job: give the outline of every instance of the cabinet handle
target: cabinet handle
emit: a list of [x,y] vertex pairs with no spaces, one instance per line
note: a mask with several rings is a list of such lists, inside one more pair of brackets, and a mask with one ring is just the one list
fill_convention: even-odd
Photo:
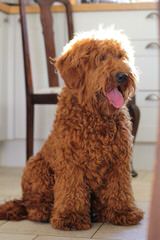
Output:
[[145,100],[150,101],[159,101],[160,100],[160,96],[156,94],[149,94],[145,99]]
[[153,12],[149,13],[146,17],[147,19],[151,19],[155,17],[159,17],[159,16],[158,12]]
[[158,49],[160,48],[160,44],[156,42],[152,42],[148,44],[144,47],[147,49],[159,48]]

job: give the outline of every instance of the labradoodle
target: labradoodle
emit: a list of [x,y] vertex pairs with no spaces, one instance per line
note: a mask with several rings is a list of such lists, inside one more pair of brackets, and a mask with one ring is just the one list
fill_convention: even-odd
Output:
[[55,65],[65,82],[65,85],[60,95],[57,110],[56,117],[52,131],[39,152],[30,158],[24,170],[22,181],[22,188],[23,194],[21,200],[15,200],[7,202],[0,206],[0,219],[15,220],[28,219],[34,221],[50,222],[54,228],[65,230],[78,229],[78,230],[91,228],[91,220],[97,222],[108,222],[118,225],[131,225],[138,224],[143,217],[143,212],[136,207],[131,185],[130,168],[130,161],[132,154],[133,138],[131,134],[131,121],[126,107],[126,103],[135,92],[137,77],[137,73],[134,64],[133,50],[126,36],[119,31],[101,29],[101,30],[86,32],[78,34],[67,44],[61,56],[55,60]]

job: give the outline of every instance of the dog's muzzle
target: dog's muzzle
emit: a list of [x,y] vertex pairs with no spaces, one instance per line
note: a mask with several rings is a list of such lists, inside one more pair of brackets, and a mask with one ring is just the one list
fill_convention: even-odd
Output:
[[116,79],[119,84],[124,83],[128,80],[128,74],[127,73],[119,72],[116,74]]

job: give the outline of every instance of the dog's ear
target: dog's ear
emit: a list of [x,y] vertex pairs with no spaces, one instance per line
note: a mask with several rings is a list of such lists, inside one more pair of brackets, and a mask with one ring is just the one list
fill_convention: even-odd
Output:
[[73,89],[79,88],[83,83],[84,79],[84,73],[81,60],[79,57],[78,59],[72,50],[64,54],[56,59],[55,66],[60,73],[66,84],[68,88]]

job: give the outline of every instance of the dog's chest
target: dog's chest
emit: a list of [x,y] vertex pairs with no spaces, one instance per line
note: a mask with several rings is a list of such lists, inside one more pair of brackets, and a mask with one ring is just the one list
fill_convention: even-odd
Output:
[[125,161],[131,151],[132,139],[130,130],[128,126],[127,121],[122,121],[111,119],[100,123],[91,125],[84,139],[85,149],[87,159],[85,169],[86,167],[86,175],[88,180],[93,183],[98,185],[102,182],[104,178],[107,173],[108,169],[111,169],[114,164],[118,161]]
[[111,120],[107,120],[109,121],[97,122],[99,121],[88,122],[88,127],[86,127],[83,133],[83,141],[85,145],[85,147],[89,154],[90,154],[93,152],[102,150],[104,148],[113,142],[116,137],[117,131],[118,130],[115,121]]
[[126,122],[122,122],[118,119],[112,119],[110,118],[102,121],[98,120],[88,121],[86,128],[83,131],[83,142],[85,143],[85,147],[92,152],[102,151],[104,147],[104,149],[109,146],[114,145],[118,142],[120,137],[121,137],[122,141],[126,139],[128,137],[129,131],[128,126],[124,123]]

